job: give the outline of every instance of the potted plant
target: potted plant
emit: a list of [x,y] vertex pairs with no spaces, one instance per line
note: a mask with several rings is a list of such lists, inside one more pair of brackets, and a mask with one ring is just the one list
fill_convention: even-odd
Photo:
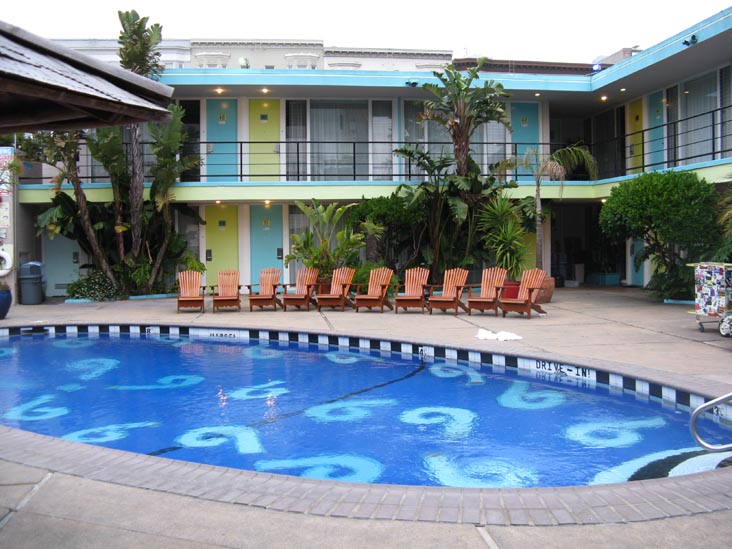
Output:
[[526,231],[523,226],[520,206],[506,196],[502,194],[495,197],[483,207],[479,214],[479,229],[484,233],[483,240],[486,245],[491,251],[496,265],[506,269],[510,280],[506,283],[507,287],[504,291],[504,297],[516,297],[518,290],[518,283],[523,271],[523,261],[526,251]]
[[311,225],[301,235],[295,234],[291,235],[291,242],[290,253],[285,256],[285,266],[289,266],[292,261],[297,261],[308,267],[318,268],[320,272],[319,282],[323,284],[329,282],[334,269],[344,266],[353,266],[358,263],[360,249],[365,246],[364,235],[360,233],[356,233],[349,227],[338,229],[337,225],[343,216],[354,204],[339,205],[335,203],[325,206],[319,203],[316,199],[312,199],[310,204],[306,204],[300,201],[295,201],[296,206],[306,215]]
[[0,319],[4,319],[8,313],[12,303],[12,293],[8,285],[4,282],[0,282]]

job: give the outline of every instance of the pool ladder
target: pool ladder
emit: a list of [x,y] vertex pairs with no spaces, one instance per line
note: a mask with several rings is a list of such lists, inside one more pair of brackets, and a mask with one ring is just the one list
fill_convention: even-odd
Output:
[[703,447],[713,452],[727,451],[732,450],[732,444],[719,445],[709,444],[701,438],[697,430],[696,423],[698,418],[707,411],[719,405],[732,400],[732,392],[731,392],[714,399],[696,408],[692,414],[690,420],[690,429],[692,434],[698,443]]

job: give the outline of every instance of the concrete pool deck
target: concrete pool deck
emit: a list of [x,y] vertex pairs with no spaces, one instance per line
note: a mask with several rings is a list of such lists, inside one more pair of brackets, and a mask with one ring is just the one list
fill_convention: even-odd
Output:
[[[353,485],[236,471],[92,447],[0,427],[0,547],[245,547],[264,545],[271,547],[487,547],[516,548],[534,545],[544,547],[704,547],[728,545],[732,535],[732,468],[689,476],[604,486],[559,489],[479,490]],[[669,305],[653,302],[645,292],[632,288],[558,288],[545,317],[467,315],[378,312],[302,311],[210,312],[177,314],[174,299],[97,303],[52,302],[31,306],[14,305],[0,327],[66,324],[134,324],[266,329],[390,339],[581,364],[714,397],[732,391],[732,339],[721,338],[712,324],[701,334],[688,305]],[[476,340],[478,328],[516,333],[524,339],[513,341]]]

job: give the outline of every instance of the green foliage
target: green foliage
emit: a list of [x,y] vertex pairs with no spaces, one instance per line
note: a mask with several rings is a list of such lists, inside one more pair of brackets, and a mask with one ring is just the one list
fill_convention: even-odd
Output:
[[155,77],[163,73],[164,66],[160,61],[161,53],[155,50],[162,40],[162,26],[158,24],[147,26],[149,18],[145,16],[141,18],[135,10],[125,12],[118,11],[119,20],[122,27],[118,40],[120,63],[122,67],[140,75]]
[[117,289],[101,270],[93,269],[85,276],[69,284],[67,288],[67,294],[69,298],[76,299],[89,299],[97,301],[117,299]]
[[316,199],[312,199],[310,206],[300,201],[295,201],[296,206],[305,214],[311,224],[311,228],[307,228],[302,235],[292,234],[290,252],[285,258],[285,267],[292,261],[299,261],[307,267],[315,267],[319,269],[322,277],[328,277],[334,269],[344,266],[356,266],[359,262],[359,252],[365,245],[363,234],[354,232],[353,228],[347,226],[339,230],[338,224],[348,210],[356,204],[339,205],[333,202],[327,206],[320,204]]
[[349,210],[344,218],[346,225],[355,228],[373,226],[378,230],[366,229],[367,234],[377,233],[375,237],[376,250],[373,256],[369,256],[367,247],[367,257],[374,257],[396,271],[401,271],[412,264],[419,255],[419,244],[424,233],[427,212],[415,204],[409,205],[405,198],[396,193],[392,195],[365,199]]
[[206,271],[206,267],[204,263],[200,261],[196,255],[194,255],[192,251],[186,248],[178,263],[182,267],[181,270],[190,270],[197,271],[202,273]]
[[694,277],[686,277],[683,267],[686,263],[698,261],[716,247],[720,240],[720,232],[716,221],[718,209],[718,197],[713,187],[693,172],[680,172],[670,171],[645,173],[633,179],[623,182],[612,190],[609,198],[602,208],[599,221],[602,230],[608,237],[617,241],[631,238],[644,240],[645,246],[636,257],[636,267],[649,258],[653,259],[654,269],[651,287],[662,297],[690,296]]
[[508,276],[513,280],[519,280],[523,271],[523,261],[526,251],[526,232],[523,225],[521,205],[502,194],[495,197],[482,208],[479,213],[479,228],[484,233],[483,240],[486,246],[493,254],[493,260],[497,266],[504,268],[508,271]]

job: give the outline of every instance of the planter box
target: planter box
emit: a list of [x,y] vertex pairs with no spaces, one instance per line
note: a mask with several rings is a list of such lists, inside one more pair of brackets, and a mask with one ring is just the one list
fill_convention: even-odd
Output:
[[592,285],[603,286],[619,286],[620,282],[620,273],[590,273],[587,277],[587,282]]

